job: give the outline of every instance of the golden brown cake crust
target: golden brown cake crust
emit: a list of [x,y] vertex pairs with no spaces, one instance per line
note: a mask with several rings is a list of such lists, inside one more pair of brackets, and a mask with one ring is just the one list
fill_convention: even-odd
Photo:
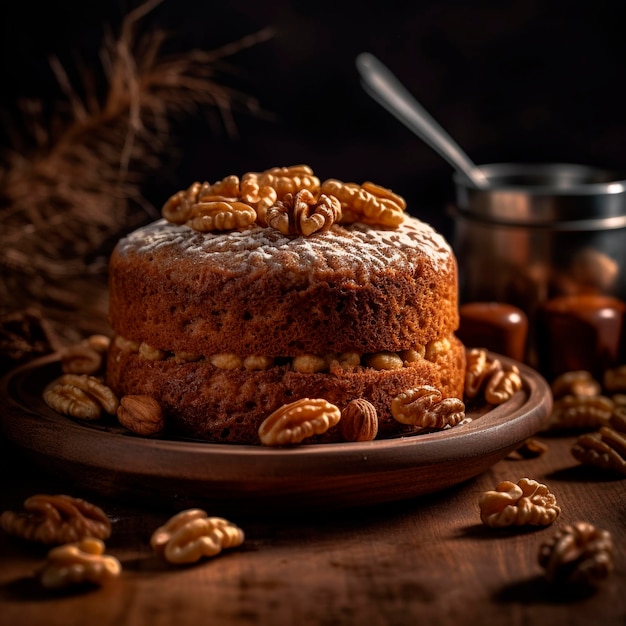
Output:
[[[352,400],[365,397],[378,410],[378,438],[406,433],[408,428],[393,419],[390,408],[393,397],[416,386],[432,385],[446,397],[463,397],[465,349],[454,335],[459,323],[456,260],[447,242],[427,224],[407,216],[397,229],[361,224],[336,225],[306,237],[284,234],[273,228],[253,225],[241,231],[199,232],[161,220],[130,234],[119,242],[110,261],[110,321],[116,336],[109,351],[106,382],[120,395],[149,394],[162,404],[170,433],[216,442],[259,444],[258,427],[277,408],[301,398],[322,398],[342,409]],[[310,442],[336,442],[340,435],[336,427]]]
[[458,327],[457,264],[447,242],[429,226],[409,216],[398,229],[376,228],[357,223],[349,226],[333,225],[330,231],[306,237],[285,236],[275,229],[254,226],[242,232],[201,233],[162,220],[137,231],[120,241],[110,261],[110,319],[113,330],[128,340],[145,343],[159,350],[194,353],[206,356],[226,352],[245,357],[251,355],[282,357],[308,353],[397,351],[434,341],[453,332]]
[[[373,368],[360,367],[352,371],[339,369],[331,373],[302,373],[295,371],[288,365],[272,367],[266,371],[226,370],[218,369],[205,360],[181,364],[172,359],[153,361],[141,357],[138,353],[121,349],[114,341],[110,350],[107,371],[109,384],[121,394],[145,394],[155,397],[163,407],[168,428],[173,434],[222,443],[259,444],[258,429],[261,423],[271,412],[301,397],[322,397],[343,409],[351,399],[366,398],[376,407],[379,421],[378,437],[383,438],[412,432],[411,428],[398,423],[390,414],[391,398],[408,389],[426,384],[439,388],[445,397],[463,397],[465,350],[459,339],[452,337],[448,349],[435,357],[433,361],[422,359],[400,369],[379,371]],[[341,441],[339,429],[334,428],[312,439],[306,443],[325,443]]]

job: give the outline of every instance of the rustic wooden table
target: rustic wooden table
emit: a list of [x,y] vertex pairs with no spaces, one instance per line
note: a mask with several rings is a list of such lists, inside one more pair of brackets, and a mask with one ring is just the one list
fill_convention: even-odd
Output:
[[[120,578],[104,587],[80,592],[52,593],[42,590],[33,574],[45,559],[46,550],[0,534],[0,625],[79,625],[152,626],[178,624],[242,625],[367,624],[460,624],[501,625],[542,624],[575,626],[626,625],[626,481],[602,476],[578,464],[570,455],[571,437],[548,438],[549,452],[535,459],[500,461],[484,474],[450,490],[410,501],[364,509],[293,517],[273,517],[254,510],[233,520],[247,532],[243,546],[186,568],[169,566],[151,553],[148,540],[153,530],[171,516],[171,511],[145,508],[142,504],[115,502],[82,492],[25,463],[13,448],[3,444],[0,464],[4,478],[0,498],[0,509],[20,510],[24,499],[34,493],[65,492],[98,503],[111,517],[114,529],[106,550],[120,559],[124,569]],[[537,560],[539,546],[565,524],[580,520],[588,521],[611,532],[616,546],[614,573],[590,595],[553,589],[547,584]],[[478,497],[504,479],[516,481],[526,476],[547,484],[557,497],[563,513],[551,527],[534,530],[492,530],[480,523]]]

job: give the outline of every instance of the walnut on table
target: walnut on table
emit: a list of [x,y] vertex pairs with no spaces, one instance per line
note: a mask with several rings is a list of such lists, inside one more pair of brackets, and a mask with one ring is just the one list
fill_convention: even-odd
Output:
[[615,405],[612,399],[604,395],[584,396],[568,394],[555,400],[547,429],[552,430],[592,430],[607,425]]
[[546,579],[551,583],[570,585],[591,586],[595,585],[608,577],[613,570],[613,558],[614,548],[611,535],[608,531],[594,527],[591,523],[579,521],[561,528],[550,540],[543,543],[540,547],[538,558],[540,564],[545,570]]
[[565,396],[586,397],[591,397],[601,395],[602,388],[600,384],[589,371],[583,370],[573,370],[559,375],[551,382],[551,389],[554,400]]
[[25,499],[23,512],[4,511],[0,516],[0,527],[7,533],[27,540],[50,545],[74,542],[89,537],[108,539],[111,533],[111,523],[102,509],[84,500],[65,495],[56,495],[38,494]]
[[615,408],[608,421],[608,425],[600,427],[596,432],[584,434],[578,437],[571,450],[572,455],[582,464],[597,467],[601,469],[614,472],[626,476],[626,407],[620,407]]
[[172,564],[187,564],[196,562],[205,557],[213,557],[220,553],[223,549],[236,547],[244,543],[245,535],[242,529],[222,517],[209,517],[206,512],[200,509],[188,509],[177,514],[171,518],[162,526],[156,529],[152,535],[150,541],[152,549]]
[[46,563],[39,572],[39,578],[42,585],[48,589],[59,589],[86,584],[97,585],[102,585],[118,577],[122,570],[121,564],[117,558],[104,554],[105,546],[100,539],[89,537],[75,543],[70,543],[53,548],[48,554]]
[[546,526],[554,522],[562,510],[557,504],[555,496],[549,490],[547,486],[529,478],[522,478],[517,484],[510,481],[504,481],[498,484],[495,490],[485,492],[479,500],[480,513],[482,522],[486,525],[495,528],[514,526]]

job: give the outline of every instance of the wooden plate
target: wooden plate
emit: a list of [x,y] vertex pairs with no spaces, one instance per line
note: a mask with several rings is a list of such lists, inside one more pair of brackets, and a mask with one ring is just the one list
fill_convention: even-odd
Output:
[[58,414],[47,407],[42,399],[43,387],[61,374],[58,355],[51,355],[16,369],[0,381],[0,427],[5,437],[18,446],[33,460],[69,483],[104,496],[175,507],[209,505],[212,511],[218,505],[233,509],[332,509],[402,500],[438,491],[463,482],[483,472],[544,426],[551,410],[552,398],[548,385],[538,373],[526,366],[496,354],[507,365],[516,364],[522,375],[523,389],[507,402],[499,406],[468,409],[467,415],[474,418],[471,423],[440,432],[369,442],[308,445],[278,449],[249,446],[206,443],[182,440],[140,438],[111,423],[78,422]]

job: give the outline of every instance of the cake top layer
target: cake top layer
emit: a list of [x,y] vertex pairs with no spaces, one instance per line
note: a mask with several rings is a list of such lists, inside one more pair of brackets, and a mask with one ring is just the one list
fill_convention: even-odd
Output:
[[390,229],[368,225],[358,222],[348,225],[334,224],[328,231],[316,233],[308,237],[287,236],[275,229],[253,225],[241,231],[211,232],[200,233],[186,226],[173,224],[161,219],[133,232],[119,242],[118,252],[122,257],[131,254],[171,258],[173,253],[198,263],[209,263],[215,266],[227,268],[233,275],[245,273],[258,266],[291,268],[299,272],[308,269],[325,270],[351,269],[358,271],[358,267],[382,268],[397,264],[406,268],[417,261],[418,251],[425,255],[435,270],[444,269],[451,256],[451,249],[446,240],[429,225],[407,215],[399,227]]

